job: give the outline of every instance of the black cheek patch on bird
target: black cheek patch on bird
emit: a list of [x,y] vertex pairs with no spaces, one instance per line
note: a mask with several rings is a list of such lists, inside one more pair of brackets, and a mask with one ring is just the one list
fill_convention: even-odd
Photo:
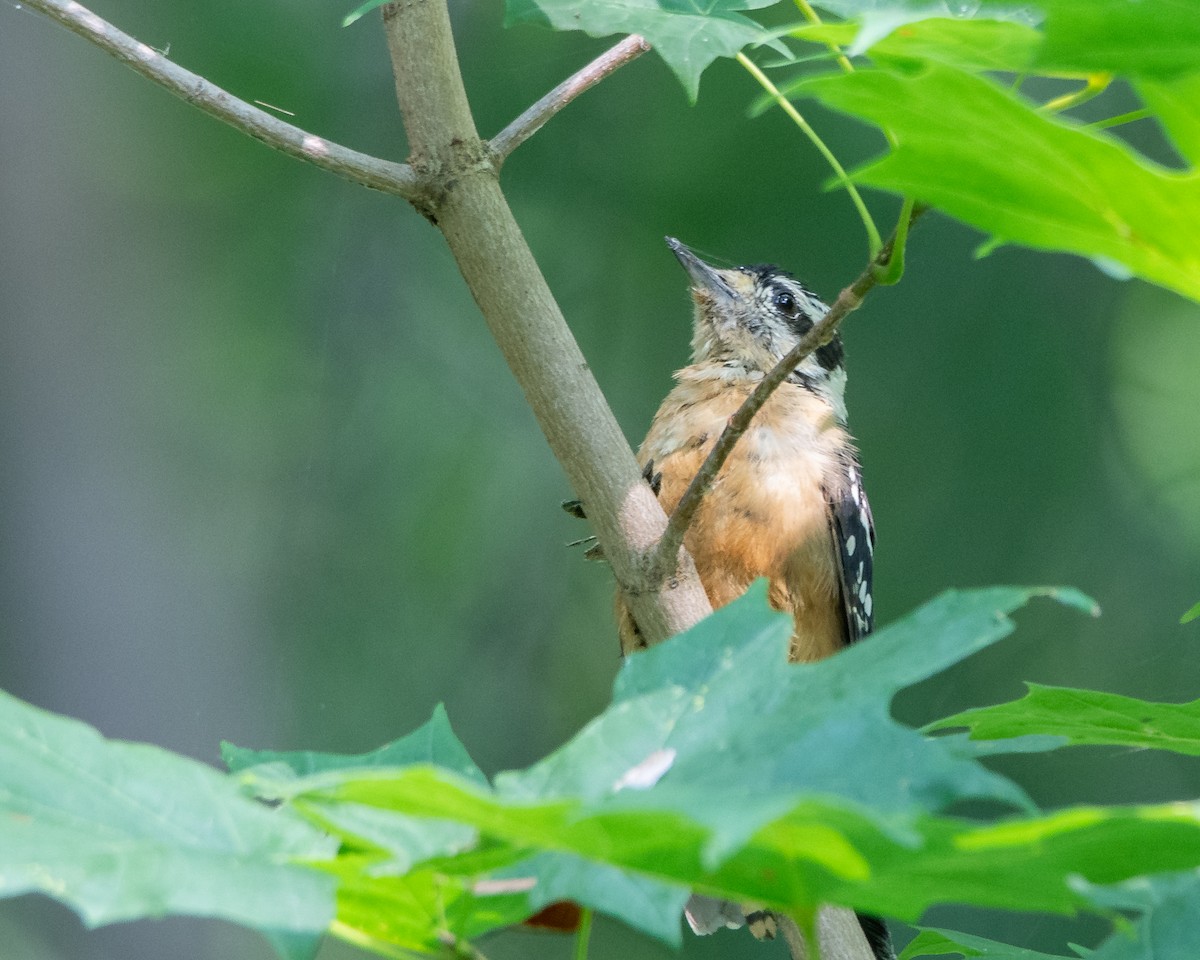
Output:
[[802,337],[810,331],[813,325],[813,319],[802,311],[797,316],[787,319],[786,322],[796,337]]
[[844,348],[840,336],[835,336],[831,341],[815,351],[815,355],[818,362],[825,370],[831,371],[842,365],[844,358]]

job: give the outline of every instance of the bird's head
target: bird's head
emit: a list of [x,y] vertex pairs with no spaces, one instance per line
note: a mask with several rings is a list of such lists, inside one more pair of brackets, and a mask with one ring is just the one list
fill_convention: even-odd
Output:
[[[666,242],[689,274],[695,310],[692,346],[694,363],[721,362],[735,375],[743,369],[747,377],[757,377],[773,368],[830,308],[789,272],[769,264],[719,269],[702,260],[685,245],[672,237]],[[802,360],[788,380],[807,387],[827,399],[844,420],[844,388],[843,345],[837,333],[832,340]]]

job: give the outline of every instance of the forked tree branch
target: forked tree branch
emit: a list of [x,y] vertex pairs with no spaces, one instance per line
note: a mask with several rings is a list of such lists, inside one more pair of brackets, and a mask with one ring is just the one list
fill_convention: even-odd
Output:
[[831,339],[842,321],[861,304],[867,293],[881,281],[881,273],[890,265],[898,234],[924,213],[925,207],[913,207],[906,223],[889,238],[855,281],[842,291],[825,316],[818,321],[774,368],[766,374],[750,395],[732,416],[669,518],[668,526],[658,547],[653,569],[666,572],[673,569],[688,529],[701,503],[736,444],[760,409],[800,362]]
[[[422,183],[409,166],[365,154],[299,128],[245,101],[169,60],[162,52],[130,36],[74,0],[25,0],[24,6],[39,11],[98,46],[140,74],[212,116],[282,152],[315,165],[354,182],[419,203]],[[651,48],[642,37],[631,34],[538,100],[500,132],[489,144],[498,163],[502,161],[566,105],[615,71]]]
[[411,200],[419,195],[421,184],[409,166],[364,154],[308,132],[240,99],[205,79],[168,60],[161,52],[123,32],[73,0],[23,0],[23,5],[42,13],[100,47],[137,72],[214,117],[282,152],[313,164],[354,182]]
[[618,69],[650,49],[650,45],[640,35],[630,35],[542,97],[516,118],[490,141],[490,147],[498,162],[502,162],[514,150],[571,101]]

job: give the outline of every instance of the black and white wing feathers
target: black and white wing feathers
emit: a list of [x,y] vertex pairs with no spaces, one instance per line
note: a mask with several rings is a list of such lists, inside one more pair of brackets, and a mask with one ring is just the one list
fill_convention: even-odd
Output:
[[845,463],[846,481],[841,487],[841,492],[830,500],[830,532],[838,563],[840,595],[843,611],[843,638],[847,645],[856,642],[871,632],[874,624],[873,607],[873,553],[875,534],[870,506],[863,487],[861,470],[856,461]]

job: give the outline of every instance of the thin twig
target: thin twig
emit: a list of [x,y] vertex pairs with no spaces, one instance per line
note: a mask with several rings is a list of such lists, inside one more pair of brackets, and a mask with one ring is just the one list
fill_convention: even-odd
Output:
[[[831,41],[826,41],[825,45],[835,56],[840,69],[846,73],[854,73],[854,67],[839,45]],[[808,0],[795,0],[796,6],[810,23],[816,25],[821,25],[822,21]]]
[[[667,527],[656,551],[653,568],[657,575],[665,575],[675,568],[685,534],[698,508],[735,445],[771,395],[796,367],[811,353],[829,341],[844,318],[860,306],[865,295],[886,275],[898,234],[904,235],[899,228],[886,242],[856,280],[842,291],[830,309],[774,368],[765,375],[750,395],[730,418],[725,428],[669,518]],[[906,226],[910,226],[928,208],[916,205],[908,218]]]
[[574,955],[574,960],[588,960],[591,930],[593,918],[593,910],[586,907],[582,909],[578,930],[576,934],[576,941]]
[[23,6],[39,11],[98,46],[139,73],[205,112],[280,151],[371,188],[412,200],[421,194],[421,182],[409,166],[360,153],[305,131],[243,101],[201,77],[169,61],[162,53],[126,34],[73,0],[23,0]]
[[821,154],[834,172],[839,184],[845,189],[861,219],[868,238],[870,256],[876,256],[881,248],[881,239],[877,228],[857,188],[836,156],[792,103],[779,90],[760,68],[742,51],[736,54],[736,61],[750,73],[776,103],[800,129]]
[[1084,86],[1072,92],[1053,99],[1041,105],[1040,110],[1049,113],[1061,112],[1073,108],[1094,98],[1104,92],[1112,84],[1113,76],[1108,73],[1096,73],[1087,76]]
[[627,37],[542,97],[522,113],[490,141],[492,154],[501,162],[527,139],[535,133],[551,118],[574,99],[621,67],[651,49],[645,39],[635,34]]
[[1122,114],[1093,122],[1087,125],[1094,129],[1104,129],[1148,118],[1153,115],[1151,111],[1145,108],[1141,108]]
[[[840,46],[832,41],[825,41],[825,47],[836,55],[836,61],[843,72],[848,74],[855,72],[855,68]],[[811,24],[818,25],[824,24],[819,15],[807,0],[795,0],[796,5]],[[883,126],[882,130],[888,142],[893,148],[897,146],[897,139],[889,128]]]

